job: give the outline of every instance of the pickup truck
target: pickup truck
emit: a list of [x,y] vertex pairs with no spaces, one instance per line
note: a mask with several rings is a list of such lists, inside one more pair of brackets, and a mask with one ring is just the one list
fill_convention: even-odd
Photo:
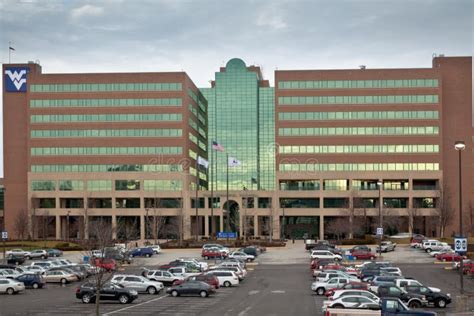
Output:
[[351,309],[338,309],[328,308],[326,311],[325,316],[347,316],[351,315],[364,316],[424,316],[436,316],[436,313],[432,312],[416,310],[411,310],[402,302],[398,299],[393,299],[389,298],[384,300],[383,298],[380,306],[380,310],[373,310]]

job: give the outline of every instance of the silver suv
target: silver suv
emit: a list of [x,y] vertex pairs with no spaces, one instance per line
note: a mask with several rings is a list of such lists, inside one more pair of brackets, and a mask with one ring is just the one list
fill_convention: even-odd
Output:
[[45,250],[33,250],[24,257],[29,260],[34,259],[43,259],[43,260],[48,258],[48,252]]
[[110,282],[122,285],[127,288],[135,290],[138,292],[152,294],[152,295],[160,293],[164,287],[162,282],[153,281],[141,276],[131,275],[115,275]]

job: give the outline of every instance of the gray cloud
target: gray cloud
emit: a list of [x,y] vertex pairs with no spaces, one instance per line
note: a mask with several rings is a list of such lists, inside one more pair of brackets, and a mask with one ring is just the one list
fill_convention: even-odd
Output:
[[412,67],[430,67],[432,53],[443,53],[447,55],[471,55],[473,50],[473,2],[469,0],[446,1],[424,0],[417,1],[401,0],[314,1],[306,0],[289,1],[221,0],[184,1],[180,0],[92,1],[68,1],[0,0],[0,42],[4,46],[0,53],[0,61],[8,62],[7,42],[12,39],[15,43],[14,61],[40,60],[45,72],[95,72],[186,71],[198,86],[208,86],[216,71],[232,57],[240,57],[248,63],[262,65],[265,77],[273,81],[274,69],[306,69],[353,68],[363,63],[371,68]]

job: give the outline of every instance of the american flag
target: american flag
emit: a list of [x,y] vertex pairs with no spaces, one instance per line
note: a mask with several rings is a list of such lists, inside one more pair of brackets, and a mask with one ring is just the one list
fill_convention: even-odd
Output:
[[216,141],[212,141],[212,149],[216,150],[217,151],[224,152],[224,147],[221,145]]

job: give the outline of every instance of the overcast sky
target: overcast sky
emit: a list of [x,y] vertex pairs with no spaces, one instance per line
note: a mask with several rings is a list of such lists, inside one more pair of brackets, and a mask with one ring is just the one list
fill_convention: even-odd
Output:
[[364,65],[370,68],[430,67],[433,53],[449,56],[473,55],[473,0],[397,0],[309,1],[217,0],[213,1],[143,0],[128,1],[110,0],[96,1],[0,0],[0,62],[8,63],[8,42],[13,40],[16,51],[12,54],[12,62],[40,61],[44,72],[117,72],[186,71],[198,86],[207,87],[215,72],[232,57],[240,57],[248,64],[260,65],[266,78],[273,82],[273,70],[278,69],[307,69],[352,68]]

